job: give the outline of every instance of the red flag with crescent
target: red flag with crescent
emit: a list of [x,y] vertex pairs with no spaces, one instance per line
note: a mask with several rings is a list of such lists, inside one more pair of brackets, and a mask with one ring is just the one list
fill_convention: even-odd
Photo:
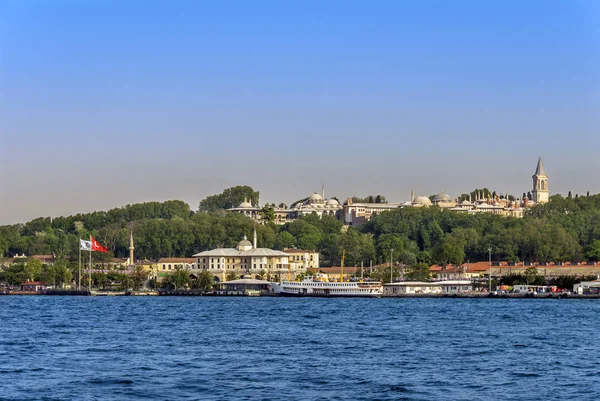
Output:
[[91,246],[91,250],[93,251],[104,252],[109,252],[109,250],[103,246],[98,243],[93,237],[90,237]]

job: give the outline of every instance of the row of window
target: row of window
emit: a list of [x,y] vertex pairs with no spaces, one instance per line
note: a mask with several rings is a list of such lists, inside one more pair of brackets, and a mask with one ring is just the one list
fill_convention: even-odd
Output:
[[[245,264],[243,265],[231,265],[211,264],[209,269],[213,270],[215,269],[220,270],[222,265],[225,270],[230,269],[242,269],[246,270],[249,266]],[[280,265],[282,264],[272,265],[254,264],[252,269],[269,269],[267,270],[274,269],[286,269],[291,268],[291,265]],[[208,265],[202,265],[202,269],[206,270]],[[291,270],[296,270],[295,268]],[[297,269],[300,270],[302,269]]]

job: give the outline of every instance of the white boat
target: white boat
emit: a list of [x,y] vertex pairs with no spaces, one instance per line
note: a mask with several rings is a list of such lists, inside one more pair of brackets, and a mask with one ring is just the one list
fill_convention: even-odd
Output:
[[280,283],[270,283],[271,288],[275,294],[286,296],[294,296],[299,297],[303,296],[340,297],[380,297],[382,294],[382,286],[381,282],[365,281],[333,282],[328,281],[327,275],[318,273],[316,276],[310,276],[305,278],[301,281],[283,281]]

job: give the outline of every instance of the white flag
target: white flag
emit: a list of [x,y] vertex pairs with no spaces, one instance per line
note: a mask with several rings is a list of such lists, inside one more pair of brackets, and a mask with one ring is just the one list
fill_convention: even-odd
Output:
[[89,251],[91,251],[91,242],[80,239],[80,250]]

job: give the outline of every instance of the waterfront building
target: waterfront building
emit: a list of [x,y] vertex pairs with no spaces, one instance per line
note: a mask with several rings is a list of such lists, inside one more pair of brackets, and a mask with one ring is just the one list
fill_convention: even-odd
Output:
[[596,280],[592,281],[585,281],[578,283],[574,284],[573,288],[573,292],[580,295],[585,294],[600,294],[600,280]]
[[297,264],[292,265],[289,261],[290,254],[285,252],[264,248],[257,248],[257,242],[256,231],[254,231],[254,241],[252,244],[245,235],[235,248],[219,248],[198,253],[193,255],[196,260],[196,265],[198,270],[204,270],[212,273],[215,277],[215,281],[226,281],[226,277],[229,272],[238,276],[250,275],[256,278],[277,281],[282,278],[287,279],[294,279],[298,274],[307,272],[303,265]]
[[28,282],[21,283],[20,286],[20,290],[24,292],[29,292],[38,293],[48,288],[47,283],[39,281],[26,281]]
[[219,295],[257,295],[261,293],[268,293],[270,290],[270,282],[265,280],[256,279],[251,276],[246,276],[242,278],[234,280],[226,281],[219,283],[217,293]]
[[492,261],[491,266],[487,260],[478,262],[464,263],[460,265],[441,265],[433,264],[429,269],[431,274],[434,279],[441,280],[459,280],[466,279],[474,281],[488,277],[491,269],[491,277],[500,277],[515,274],[519,274],[523,275],[528,268],[533,266],[537,269],[538,275],[546,277],[573,276],[596,276],[600,277],[600,263],[594,261],[550,262],[546,263],[528,262]]
[[162,258],[156,263],[159,274],[172,271],[178,268],[183,269],[187,269],[192,270],[197,269],[197,262],[196,258]]
[[319,268],[319,252],[308,250],[290,248],[282,250],[289,255],[289,262],[291,270],[295,271],[304,270],[311,268]]

